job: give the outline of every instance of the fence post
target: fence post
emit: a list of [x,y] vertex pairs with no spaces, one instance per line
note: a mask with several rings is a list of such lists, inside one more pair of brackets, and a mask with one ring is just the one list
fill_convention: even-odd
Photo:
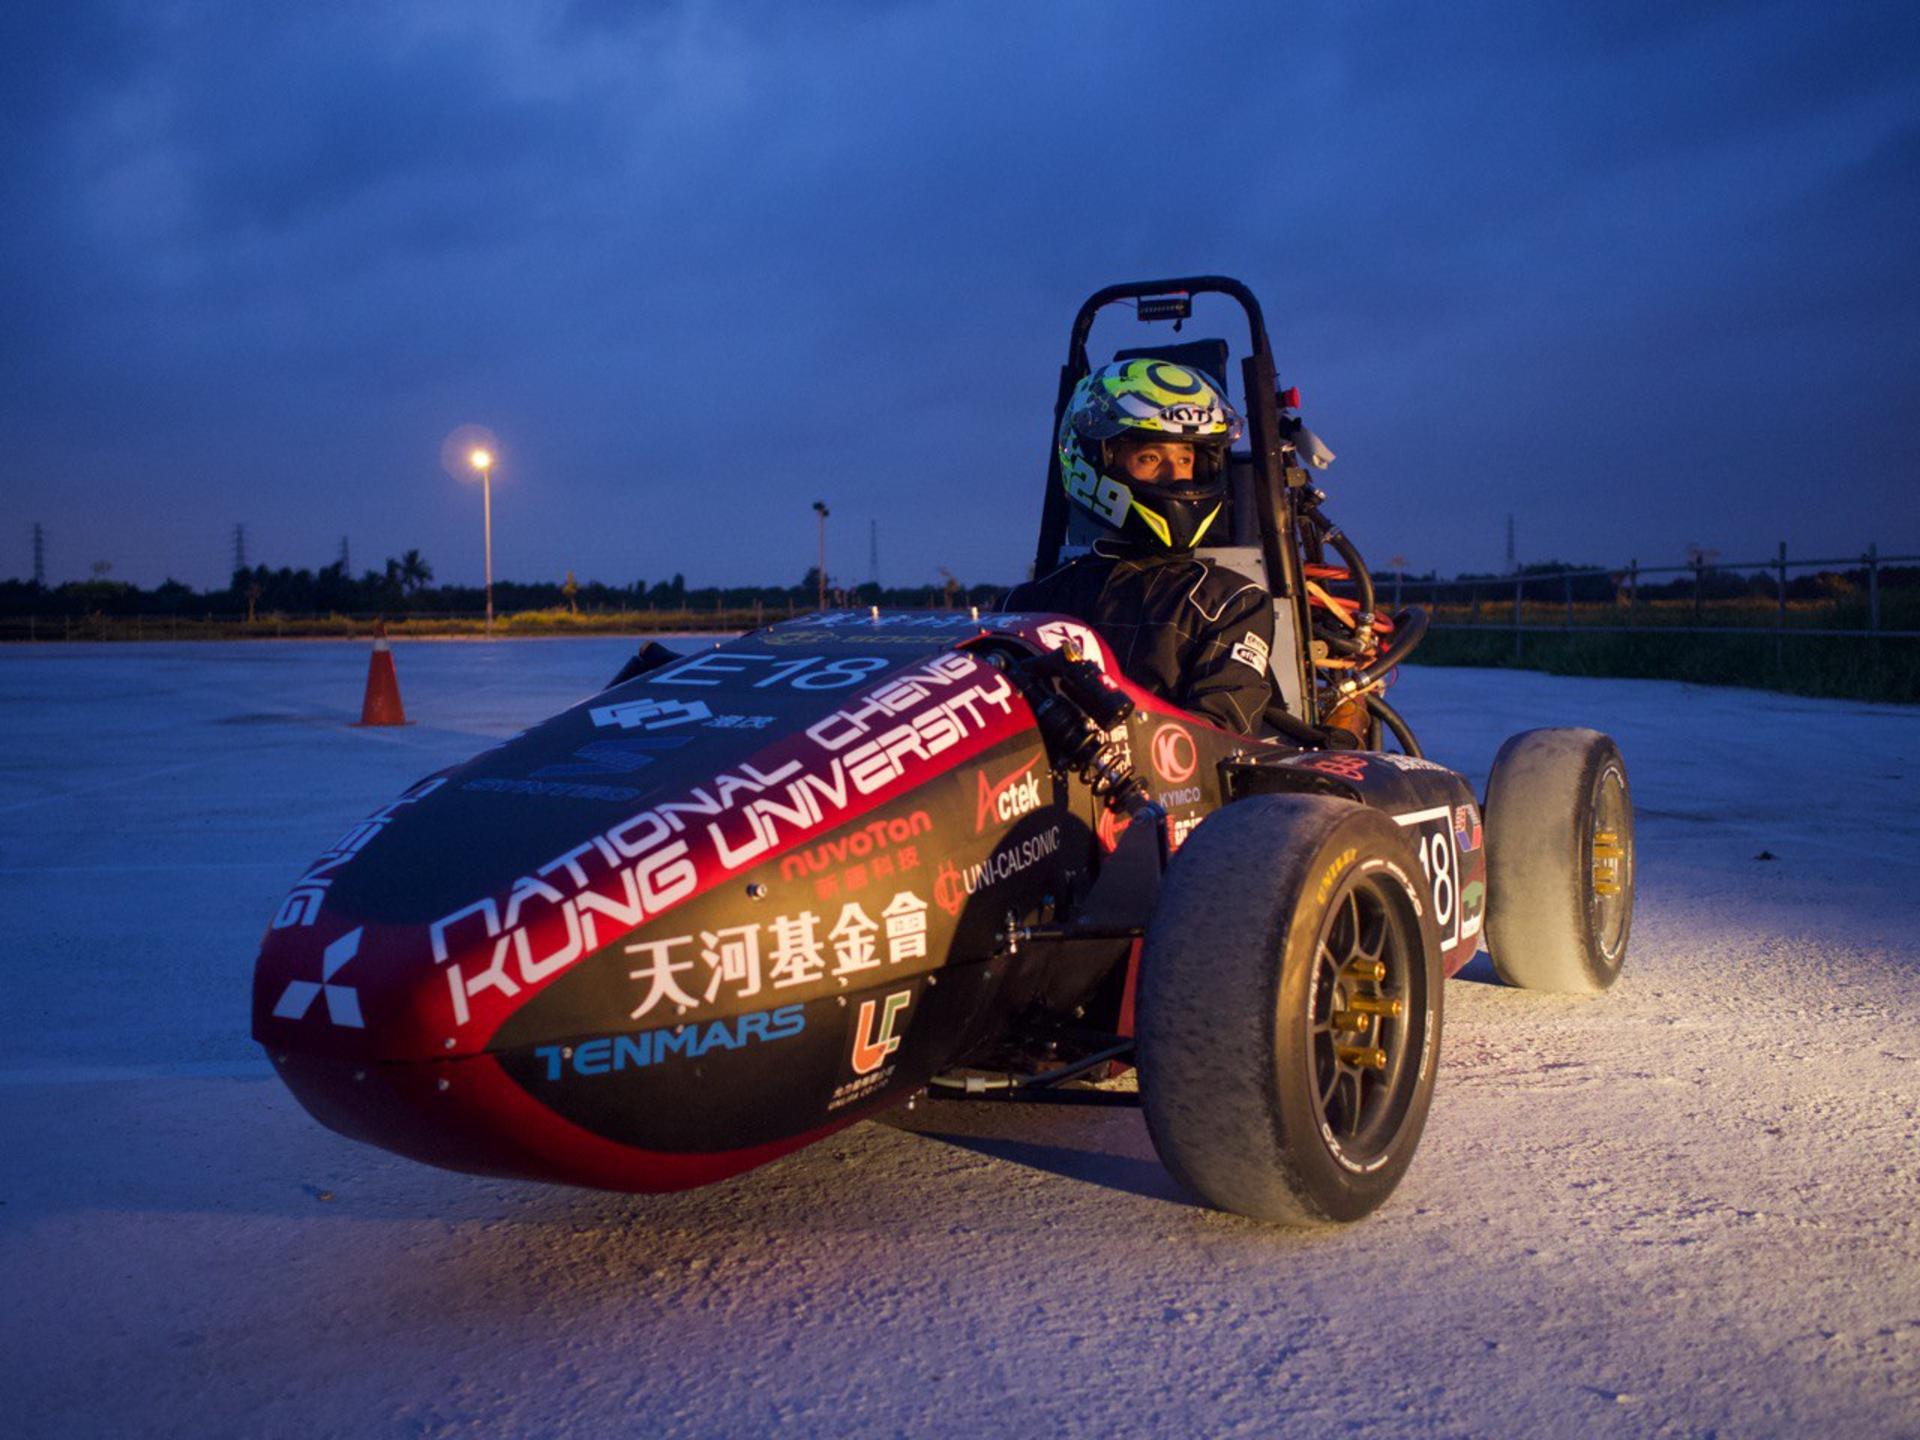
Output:
[[1691,560],[1694,576],[1692,619],[1697,626],[1700,622],[1702,617],[1702,578],[1704,566],[1704,558],[1697,554]]
[[1522,622],[1522,595],[1523,579],[1521,573],[1516,570],[1513,609],[1514,639],[1514,659],[1517,664],[1522,659],[1523,645],[1521,630]]
[[1868,574],[1869,608],[1869,630],[1878,632],[1880,611],[1879,603],[1877,541],[1870,545],[1865,557]]
[[1638,565],[1637,558],[1630,561],[1629,574],[1628,611],[1628,628],[1633,628],[1635,623],[1635,612],[1637,604],[1637,585]]
[[1564,575],[1565,597],[1566,626],[1570,631],[1574,623],[1574,604],[1571,572]]
[[1783,539],[1778,545],[1777,573],[1776,648],[1776,665],[1784,667],[1784,632],[1786,621],[1786,543]]

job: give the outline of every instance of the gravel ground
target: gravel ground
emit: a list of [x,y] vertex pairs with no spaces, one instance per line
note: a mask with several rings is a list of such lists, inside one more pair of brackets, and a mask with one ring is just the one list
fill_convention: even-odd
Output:
[[674,1197],[627,1197],[471,1179],[422,1168],[323,1132],[275,1081],[246,1035],[250,963],[266,918],[308,858],[411,780],[553,711],[610,675],[628,645],[606,639],[397,645],[410,728],[355,731],[365,647],[341,644],[14,648],[0,654],[0,910],[10,922],[0,1023],[0,1381],[11,1435],[747,1435],[777,1423],[823,1435],[1920,1435],[1920,767],[1914,711],[1675,685],[1466,670],[1411,670],[1395,696],[1432,752],[1480,779],[1505,733],[1539,724],[1595,724],[1620,740],[1638,801],[1641,902],[1625,978],[1598,1001],[1535,996],[1498,987],[1483,956],[1451,985],[1438,1096],[1418,1160],[1396,1197],[1368,1222],[1327,1234],[1270,1229],[1196,1207],[1157,1164],[1138,1114],[926,1103],[719,1187]]

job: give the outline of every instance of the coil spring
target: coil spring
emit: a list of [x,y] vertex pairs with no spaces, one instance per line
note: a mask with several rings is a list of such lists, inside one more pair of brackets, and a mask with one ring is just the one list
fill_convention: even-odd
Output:
[[1108,742],[1100,747],[1087,762],[1082,774],[1096,797],[1108,802],[1125,797],[1133,786],[1137,784],[1125,751],[1117,742]]

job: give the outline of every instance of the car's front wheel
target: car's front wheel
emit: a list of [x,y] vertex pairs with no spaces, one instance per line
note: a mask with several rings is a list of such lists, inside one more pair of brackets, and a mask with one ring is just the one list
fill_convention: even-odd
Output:
[[1494,969],[1507,984],[1544,991],[1596,994],[1614,984],[1624,962],[1633,914],[1636,868],[1632,799],[1619,749],[1608,736],[1590,729],[1536,729],[1511,736],[1498,752],[1489,777],[1485,819],[1488,866],[1487,942]]
[[1430,1104],[1440,1039],[1442,978],[1437,935],[1418,883],[1419,868],[1399,827],[1382,812],[1324,796],[1264,795],[1231,804],[1198,827],[1171,864],[1142,952],[1138,1009],[1139,1066],[1146,1118],[1158,1153],[1177,1179],[1212,1205],[1258,1219],[1299,1225],[1355,1220],[1386,1200],[1412,1161]]

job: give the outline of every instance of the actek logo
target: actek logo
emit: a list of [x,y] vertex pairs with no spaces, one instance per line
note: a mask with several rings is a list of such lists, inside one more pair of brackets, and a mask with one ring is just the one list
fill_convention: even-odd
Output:
[[[881,1001],[868,1000],[861,1003],[858,1013],[856,1033],[851,1056],[852,1068],[857,1075],[873,1074],[900,1046],[903,1040],[894,1031],[912,1000],[912,991],[901,991],[888,995]],[[879,1016],[876,1029],[876,1012]]]
[[983,831],[989,819],[995,817],[1004,822],[1019,818],[1038,808],[1041,803],[1039,775],[1032,773],[1039,762],[1037,756],[1002,779],[990,783],[985,771],[977,772],[977,798],[976,833]]

